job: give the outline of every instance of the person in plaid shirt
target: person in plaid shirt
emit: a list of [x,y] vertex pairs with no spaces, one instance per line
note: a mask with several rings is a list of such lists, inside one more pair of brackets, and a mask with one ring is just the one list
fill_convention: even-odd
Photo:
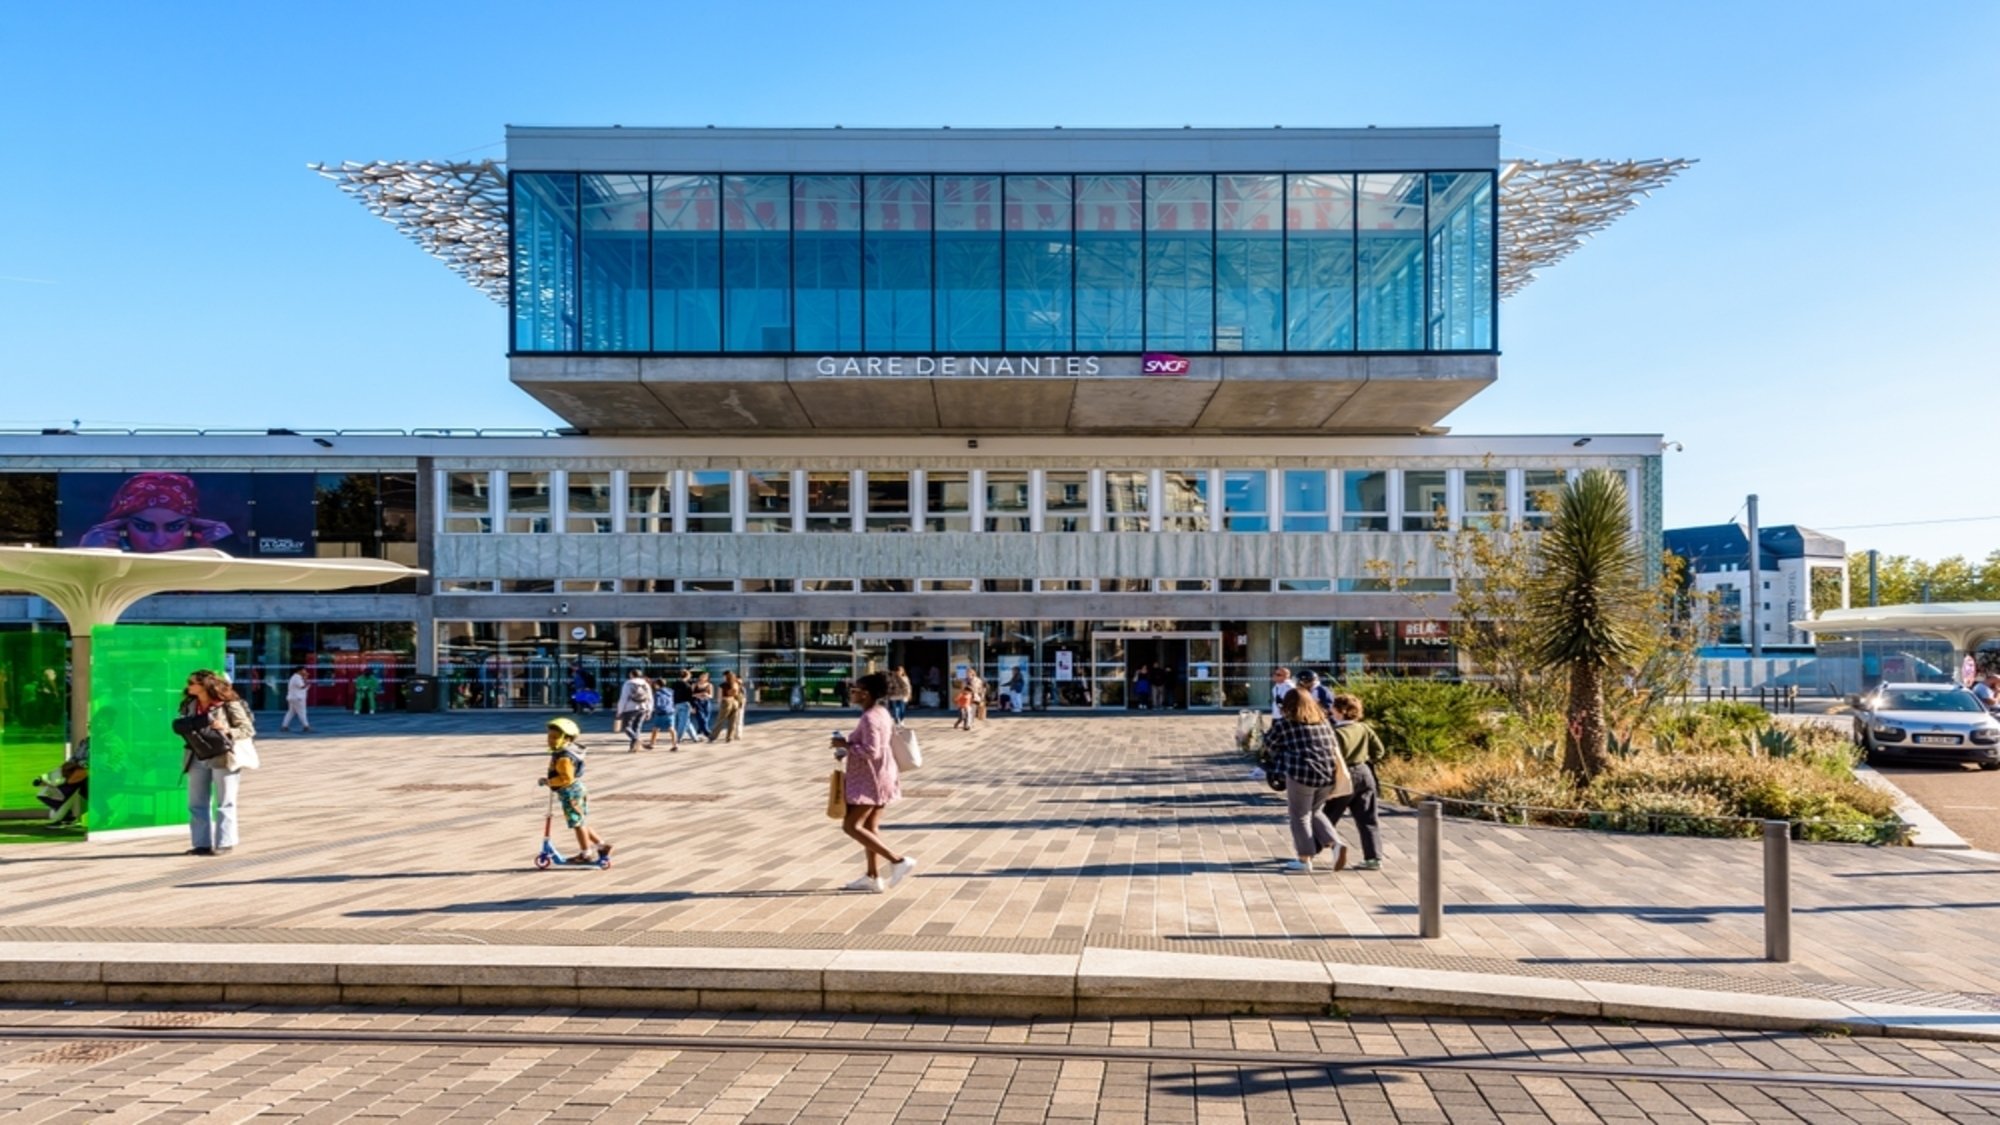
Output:
[[1268,773],[1284,779],[1288,810],[1288,821],[1298,859],[1283,866],[1287,873],[1310,873],[1316,857],[1328,847],[1333,847],[1333,870],[1345,868],[1349,852],[1323,810],[1327,801],[1351,791],[1351,783],[1338,755],[1335,731],[1311,692],[1295,690],[1286,694],[1281,701],[1282,715],[1269,729],[1264,740],[1271,762]]

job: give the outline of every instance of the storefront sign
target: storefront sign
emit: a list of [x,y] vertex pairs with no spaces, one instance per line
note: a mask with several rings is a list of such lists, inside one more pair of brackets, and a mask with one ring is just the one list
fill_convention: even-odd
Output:
[[1446,622],[1431,620],[1426,621],[1406,621],[1399,623],[1399,637],[1406,643],[1441,646],[1449,644],[1449,628]]
[[1027,377],[1060,378],[1094,377],[1104,373],[1104,361],[1097,355],[892,356],[821,356],[815,360],[814,369],[821,377]]
[[1323,662],[1331,660],[1331,635],[1332,631],[1330,626],[1307,626],[1302,628],[1301,660],[1308,662]]
[[1156,376],[1182,376],[1188,374],[1191,366],[1190,361],[1182,356],[1166,353],[1149,352],[1143,354],[1141,371],[1143,375]]
[[1073,652],[1060,650],[1055,653],[1054,678],[1056,682],[1071,682],[1074,678]]

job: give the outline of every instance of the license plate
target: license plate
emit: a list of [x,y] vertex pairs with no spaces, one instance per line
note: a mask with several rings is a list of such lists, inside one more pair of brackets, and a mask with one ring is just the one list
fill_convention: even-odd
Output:
[[1943,735],[1916,735],[1915,740],[1918,744],[1935,745],[1958,745],[1961,740],[1957,736]]

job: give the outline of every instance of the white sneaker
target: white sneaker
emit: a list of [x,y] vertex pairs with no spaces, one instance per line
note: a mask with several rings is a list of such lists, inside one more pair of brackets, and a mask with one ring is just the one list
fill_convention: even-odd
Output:
[[845,885],[842,889],[848,891],[880,894],[885,890],[885,886],[881,878],[869,877],[864,875]]
[[1347,866],[1350,856],[1350,849],[1343,843],[1335,843],[1336,850],[1332,870],[1338,872],[1342,870]]
[[888,877],[888,886],[893,887],[898,885],[913,872],[917,865],[915,858],[906,855],[904,859],[891,865]]
[[1297,873],[1309,873],[1314,869],[1310,861],[1292,860],[1282,866],[1281,870],[1288,874]]

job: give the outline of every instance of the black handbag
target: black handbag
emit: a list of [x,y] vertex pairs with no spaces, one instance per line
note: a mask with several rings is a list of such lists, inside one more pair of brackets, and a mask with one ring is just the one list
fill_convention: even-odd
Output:
[[198,713],[178,716],[173,721],[172,727],[175,733],[182,737],[187,748],[197,760],[206,762],[229,753],[233,750],[233,737],[229,731],[215,728],[210,722],[206,714]]

